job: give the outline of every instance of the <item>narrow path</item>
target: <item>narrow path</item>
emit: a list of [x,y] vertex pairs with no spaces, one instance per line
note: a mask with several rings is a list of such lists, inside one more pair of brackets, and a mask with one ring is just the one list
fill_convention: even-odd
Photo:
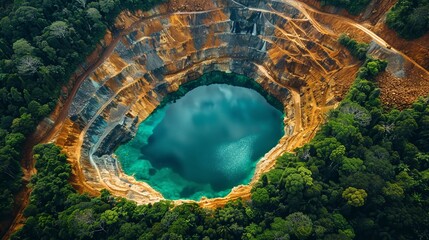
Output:
[[[420,69],[429,77],[429,71],[420,65],[413,59],[407,55],[400,51],[394,48],[389,44],[382,38],[372,31],[364,26],[348,18],[337,15],[324,12],[318,10],[302,2],[295,0],[273,0],[273,2],[279,2],[286,3],[294,7],[300,11],[311,23],[319,32],[329,35],[338,35],[320,25],[309,12],[311,12],[337,19],[341,22],[348,24],[362,31],[373,39],[377,43],[381,46],[391,51],[399,54],[414,65]],[[233,0],[231,1],[247,9],[255,11],[266,12],[277,15],[285,19],[289,18],[283,14],[278,12],[273,9],[272,11],[264,9],[249,7],[243,5]]]
[[310,13],[308,13],[307,10],[318,14],[328,16],[337,19],[342,22],[350,25],[354,27],[359,29],[368,35],[376,42],[381,46],[386,48],[390,47],[389,50],[395,52],[399,54],[414,65],[423,71],[429,77],[429,71],[420,65],[413,59],[407,55],[400,51],[394,48],[389,44],[382,38],[372,31],[364,26],[348,18],[337,15],[324,12],[318,10],[304,3],[294,0],[274,0],[274,1],[287,3],[293,6],[302,12],[311,22],[314,25],[320,26]]

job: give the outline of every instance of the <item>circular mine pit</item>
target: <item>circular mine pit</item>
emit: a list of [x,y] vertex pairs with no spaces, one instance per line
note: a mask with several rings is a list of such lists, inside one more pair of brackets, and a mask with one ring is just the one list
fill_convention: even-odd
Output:
[[[234,186],[241,184],[248,184],[253,176],[256,165],[259,159],[278,143],[279,139],[283,136],[283,116],[281,103],[271,98],[272,106],[263,96],[253,89],[225,84],[213,84],[194,88],[178,99],[162,105],[140,124],[134,138],[116,149],[115,154],[119,161],[125,174],[132,175],[138,180],[146,182],[167,199],[184,199],[199,200],[203,197],[212,198],[226,196]],[[238,76],[233,78],[232,84],[237,81]],[[219,78],[223,77],[218,75],[211,77]],[[166,99],[171,99],[172,92]],[[273,106],[277,105],[278,109]]]
[[[52,135],[52,140],[64,149],[73,167],[73,184],[78,188],[94,194],[105,188],[114,195],[127,198],[140,204],[157,202],[166,198],[197,199],[204,195],[209,197],[226,196],[207,199],[198,202],[201,206],[214,207],[224,204],[229,200],[250,197],[250,190],[263,174],[274,167],[277,158],[286,151],[292,151],[313,137],[329,109],[335,107],[343,92],[336,84],[335,79],[348,79],[358,68],[347,52],[339,46],[335,37],[328,34],[319,25],[315,25],[298,9],[287,2],[241,1],[211,1],[205,11],[176,12],[165,5],[160,5],[150,11],[134,15],[124,12],[116,20],[123,30],[107,44],[102,56],[84,77],[70,102],[66,105],[67,115]],[[226,187],[204,180],[192,179],[202,185],[209,186],[220,195],[211,195],[191,185],[176,188],[176,195],[168,196],[151,183],[148,177],[157,176],[163,167],[150,164],[145,177],[128,171],[126,165],[113,156],[118,147],[131,141],[140,129],[150,119],[163,109],[170,100],[178,99],[192,89],[210,83],[237,85],[255,90],[284,114],[280,121],[284,123],[280,139],[275,139],[275,143],[254,155],[245,166],[251,168]],[[217,180],[223,181],[228,174],[219,173]],[[209,79],[216,75],[220,76],[213,83]],[[137,158],[142,156],[140,143]],[[181,170],[181,175],[186,175],[186,170]],[[234,80],[234,76],[242,76]],[[188,83],[193,87],[186,87]]]

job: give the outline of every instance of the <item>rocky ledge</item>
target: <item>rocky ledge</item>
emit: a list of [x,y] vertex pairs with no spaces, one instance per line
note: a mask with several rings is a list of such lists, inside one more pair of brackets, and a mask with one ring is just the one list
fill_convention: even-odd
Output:
[[[160,103],[167,94],[176,90],[181,84],[196,79],[206,72],[214,71],[241,74],[253,79],[269,93],[283,103],[285,115],[285,134],[278,143],[259,163],[250,185],[257,181],[260,175],[273,167],[276,158],[285,151],[290,151],[311,139],[324,119],[327,111],[335,106],[348,89],[358,68],[358,63],[336,41],[338,34],[314,21],[304,9],[298,9],[294,1],[218,0],[210,0],[192,10],[192,0],[185,6],[174,3],[161,5],[147,12],[132,13],[124,12],[118,18],[115,26],[124,32],[105,61],[85,79],[73,99],[68,112],[68,117],[50,140],[63,147],[73,165],[74,181],[88,190],[108,189],[115,195],[122,196],[143,203],[154,202],[163,199],[162,195],[146,184],[124,174],[119,164],[112,154],[115,147],[133,137],[137,127]],[[201,200],[199,204],[209,206],[230,199],[249,196],[250,186],[237,186],[226,198]]]

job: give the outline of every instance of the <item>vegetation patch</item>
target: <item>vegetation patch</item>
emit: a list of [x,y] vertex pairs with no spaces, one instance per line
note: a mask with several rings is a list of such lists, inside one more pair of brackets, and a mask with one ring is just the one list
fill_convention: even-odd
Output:
[[368,43],[361,42],[357,42],[357,41],[346,34],[341,34],[338,40],[339,43],[344,46],[350,51],[353,56],[360,60],[364,60],[366,58],[369,45]]
[[423,35],[429,31],[429,1],[413,0],[399,0],[394,6],[387,14],[386,22],[389,27],[393,29],[402,37],[408,39],[414,39],[419,37]]
[[320,0],[322,6],[327,5],[331,5],[339,7],[344,8],[352,14],[356,15],[360,12],[364,10],[367,5],[369,4],[370,0]]

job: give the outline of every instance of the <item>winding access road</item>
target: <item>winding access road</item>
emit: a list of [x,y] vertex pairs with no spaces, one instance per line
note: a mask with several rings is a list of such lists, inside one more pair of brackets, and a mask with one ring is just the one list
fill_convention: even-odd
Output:
[[[429,71],[416,62],[415,60],[402,52],[394,48],[382,38],[372,31],[361,24],[354,21],[348,18],[341,16],[320,11],[306,4],[296,0],[272,0],[274,1],[287,3],[301,11],[311,22],[315,26],[320,26],[311,14],[308,13],[308,11],[333,18],[337,20],[350,25],[362,31],[373,39],[376,43],[385,48],[391,51],[399,54],[414,65],[423,71],[429,77]],[[328,34],[330,34],[329,31],[324,30]],[[323,27],[320,29],[317,30],[323,30]]]

